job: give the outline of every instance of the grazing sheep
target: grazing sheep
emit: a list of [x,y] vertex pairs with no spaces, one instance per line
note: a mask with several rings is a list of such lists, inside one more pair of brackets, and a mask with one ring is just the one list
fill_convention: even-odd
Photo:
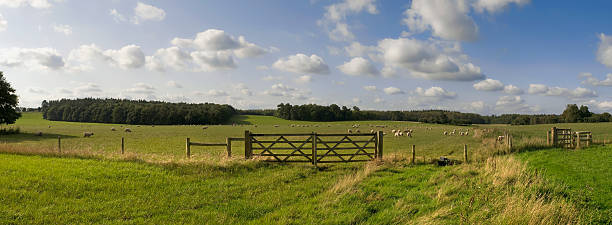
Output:
[[390,132],[392,133],[396,133],[396,130],[394,129]]
[[360,130],[358,129],[356,129],[355,133],[360,133]]
[[444,135],[447,136],[448,135],[448,131],[444,131]]
[[276,128],[280,126],[278,125],[272,125]]
[[132,132],[133,131],[129,128],[125,128],[124,131],[128,133]]
[[254,127],[257,127],[257,125],[254,125]]
[[40,131],[39,130],[36,134],[35,132],[35,136],[41,136],[44,134]]
[[90,137],[94,135],[94,133],[92,132],[84,132],[83,135],[85,137]]
[[204,130],[209,128],[207,126],[203,126],[202,129]]
[[412,137],[412,132],[406,132],[405,135],[407,137]]
[[137,125],[137,127],[140,127],[140,125]]
[[498,142],[503,142],[503,141],[505,137],[506,136],[498,136],[497,139]]
[[112,126],[111,131],[115,131],[117,130],[113,127]]
[[51,128],[51,125],[49,125],[48,128]]
[[370,133],[374,133],[376,132],[372,129],[371,128]]
[[352,130],[350,129],[348,129],[348,133],[352,133]]

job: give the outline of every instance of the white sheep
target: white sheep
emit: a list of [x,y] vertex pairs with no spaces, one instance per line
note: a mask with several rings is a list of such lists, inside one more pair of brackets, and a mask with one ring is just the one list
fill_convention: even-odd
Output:
[[374,133],[376,132],[372,129],[371,128],[370,133]]
[[444,131],[444,135],[447,136],[448,135],[448,131]]
[[115,131],[117,130],[113,127],[111,127],[111,131]]
[[498,136],[497,139],[498,142],[503,142],[503,141],[505,137],[506,136]]
[[209,128],[207,126],[203,126],[202,129],[204,130]]
[[349,134],[353,132],[352,131],[351,129],[348,129],[348,132]]
[[133,131],[129,128],[125,128],[124,131],[125,132],[129,133]]

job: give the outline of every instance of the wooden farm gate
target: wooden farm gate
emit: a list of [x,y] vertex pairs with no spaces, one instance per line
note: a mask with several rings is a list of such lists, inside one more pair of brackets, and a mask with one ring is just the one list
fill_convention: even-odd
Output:
[[253,157],[263,157],[263,160],[275,162],[309,162],[315,165],[319,163],[354,162],[375,160],[373,159],[382,158],[383,148],[383,139],[382,132],[373,133],[333,134],[319,134],[315,133],[297,134],[255,134],[245,130],[245,158],[249,159]]
[[571,129],[564,129],[560,128],[552,127],[550,131],[547,132],[547,139],[548,145],[557,147],[572,148],[579,148],[586,144],[587,148],[592,142],[592,133],[588,131],[571,132]]

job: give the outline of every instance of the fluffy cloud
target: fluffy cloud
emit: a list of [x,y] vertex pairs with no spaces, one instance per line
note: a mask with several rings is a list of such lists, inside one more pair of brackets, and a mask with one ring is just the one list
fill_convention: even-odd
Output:
[[243,83],[239,83],[235,85],[234,84],[234,89],[237,90],[244,95],[250,96],[254,95],[253,94],[250,90],[246,85],[246,84]]
[[236,49],[240,47],[240,42],[233,37],[229,35],[222,30],[213,29],[209,29],[205,31],[198,33],[194,40],[188,39],[176,38],[171,41],[173,45],[178,46],[182,48],[195,48],[201,50],[208,51],[212,51],[231,50]]
[[383,89],[384,92],[389,95],[393,95],[404,94],[405,92],[400,89],[396,87],[388,87]]
[[286,58],[282,58],[276,61],[273,65],[274,68],[281,70],[295,73],[306,74],[329,74],[329,67],[322,58],[314,54],[309,57],[309,56],[302,54],[297,54],[295,55],[291,55]]
[[68,25],[57,24],[53,24],[52,27],[54,31],[58,33],[62,33],[67,36],[72,34],[72,27]]
[[580,87],[573,90],[570,90],[566,88],[556,87],[549,87],[545,85],[541,84],[530,84],[528,92],[530,94],[536,94],[548,96],[557,96],[564,97],[572,99],[582,99],[596,97],[598,96],[596,92],[592,90]]
[[521,96],[502,96],[497,101],[495,106],[495,110],[499,112],[509,112],[513,113],[522,112],[528,112],[537,111],[536,107],[532,107],[525,103],[524,99],[521,98]]
[[612,68],[612,36],[606,36],[604,33],[600,34],[600,41],[597,53],[597,60],[604,65],[610,68]]
[[237,67],[231,54],[225,51],[212,52],[208,51],[198,51],[190,53],[195,62],[199,66],[202,71],[212,71],[228,69],[232,69]]
[[55,49],[49,48],[11,48],[7,49],[0,49],[0,66],[9,67],[21,67],[29,69],[48,70],[56,70],[63,69],[65,65],[65,62],[63,58]]
[[420,87],[415,88],[415,92],[418,96],[425,97],[440,99],[451,99],[456,97],[458,95],[454,92],[450,92],[440,87],[432,87],[428,89],[424,89]]
[[303,75],[301,76],[296,79],[295,80],[296,83],[304,84],[309,83],[312,81],[312,76],[310,75]]
[[485,11],[492,14],[501,11],[507,7],[509,5],[513,3],[518,5],[521,6],[530,3],[531,0],[477,0],[477,1],[473,3],[474,10],[477,12],[482,13]]
[[0,32],[1,32],[6,30],[8,26],[8,22],[6,21],[2,15],[1,13],[0,16]]
[[140,47],[135,45],[127,45],[118,50],[110,49],[103,52],[103,55],[109,58],[112,63],[119,67],[123,69],[132,69],[139,68],[145,65],[145,56]]
[[132,88],[126,89],[126,92],[135,94],[139,94],[150,95],[154,94],[156,89],[151,85],[150,84],[142,83],[135,83]]
[[88,83],[76,87],[74,90],[73,94],[79,96],[83,96],[95,94],[103,92],[99,85],[92,83]]
[[[52,2],[51,4],[50,1],[46,0],[0,0],[0,6],[4,6],[14,8],[26,6],[29,6],[33,8],[42,9],[48,8],[52,6]],[[63,2],[60,0],[55,0],[55,2]]]
[[318,24],[324,27],[327,31],[330,39],[337,41],[348,41],[353,40],[355,36],[350,30],[349,26],[344,22],[349,14],[356,14],[361,12],[366,11],[371,14],[377,14],[378,10],[375,4],[376,0],[345,0],[342,2],[330,5],[325,8],[326,12],[323,19],[317,22]]
[[490,79],[485,79],[473,85],[474,89],[481,91],[500,91],[504,89],[504,87],[503,83],[498,80]]
[[263,94],[276,97],[285,97],[302,100],[308,99],[307,95],[309,95],[309,92],[301,90],[296,88],[290,87],[281,83],[278,83],[271,86],[271,89],[264,91]]
[[482,101],[473,101],[475,102],[471,102],[467,108],[468,110],[477,112],[481,112],[485,110],[486,106],[484,102]]
[[401,68],[409,70],[413,76],[426,79],[435,80],[470,81],[483,79],[484,75],[481,73],[480,68],[467,61],[467,56],[460,54],[454,45],[448,47],[445,42],[423,41],[407,38],[400,38],[398,39],[386,39],[379,41],[378,45],[380,52],[379,58],[386,64],[383,70],[393,70],[393,68]]
[[241,58],[248,58],[262,55],[274,50],[274,47],[270,50],[265,49],[253,43],[248,42],[245,37],[241,36],[236,38],[226,33],[225,31],[216,29],[208,29],[208,30],[198,33],[194,39],[175,38],[170,42],[176,46],[185,49],[196,49],[202,51],[214,52],[223,51],[233,51],[234,56]]
[[361,57],[356,57],[347,62],[344,63],[344,64],[337,67],[340,71],[346,74],[355,76],[366,75],[371,76],[375,76],[379,75],[379,72],[373,64],[369,61],[368,60]]
[[146,56],[146,67],[150,70],[154,70],[162,72],[167,70],[165,68],[171,68],[178,71],[188,71],[193,62],[192,58],[190,54],[182,50],[177,47],[172,47],[164,49],[158,49],[153,56]]
[[372,92],[377,90],[377,87],[375,86],[364,86],[363,88],[367,91],[368,91]]
[[468,14],[470,10],[469,2],[465,0],[413,0],[410,8],[405,11],[403,23],[413,32],[418,33],[423,32],[427,30],[431,30],[433,35],[449,40],[466,41],[472,41],[476,39],[478,35],[478,27]]
[[220,90],[212,89],[210,90],[209,90],[207,94],[210,96],[217,97],[229,96],[229,95],[226,91]]
[[375,46],[367,46],[363,45],[358,42],[352,42],[350,45],[345,47],[344,49],[349,56],[351,57],[355,57],[364,56],[371,52],[377,51]]
[[513,85],[506,85],[503,90],[504,92],[504,93],[512,95],[520,95],[524,93],[523,90]]
[[141,2],[138,2],[136,8],[135,6],[134,12],[135,16],[133,21],[136,25],[143,21],[161,21],[165,18],[166,14],[164,10],[151,5],[146,4]]
[[606,75],[606,79],[602,80],[600,80],[596,78],[590,73],[581,73],[579,76],[586,79],[581,83],[585,84],[589,84],[595,86],[612,86],[612,73],[610,73]]

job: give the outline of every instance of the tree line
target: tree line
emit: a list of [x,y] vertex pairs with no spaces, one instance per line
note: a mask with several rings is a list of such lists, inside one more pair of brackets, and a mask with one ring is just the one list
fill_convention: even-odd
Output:
[[290,120],[317,121],[340,121],[363,120],[413,121],[426,123],[449,124],[459,125],[470,124],[508,124],[519,125],[540,124],[563,123],[588,122],[612,122],[612,115],[606,112],[599,114],[593,113],[589,111],[588,107],[583,105],[579,107],[575,104],[568,104],[563,113],[559,115],[553,114],[538,114],[534,115],[514,114],[491,115],[485,116],[473,113],[465,113],[453,111],[439,110],[394,111],[362,111],[357,107],[349,108],[345,106],[340,107],[335,104],[324,106],[313,104],[295,105],[280,103],[274,115],[277,117]]
[[233,116],[238,112],[231,105],[224,105],[209,103],[192,104],[186,103],[172,103],[156,101],[113,99],[82,98],[84,99],[67,99],[43,101],[41,108],[44,119],[56,121],[89,122],[105,123],[128,124],[159,125],[180,125],[203,124],[222,124],[227,122]]

